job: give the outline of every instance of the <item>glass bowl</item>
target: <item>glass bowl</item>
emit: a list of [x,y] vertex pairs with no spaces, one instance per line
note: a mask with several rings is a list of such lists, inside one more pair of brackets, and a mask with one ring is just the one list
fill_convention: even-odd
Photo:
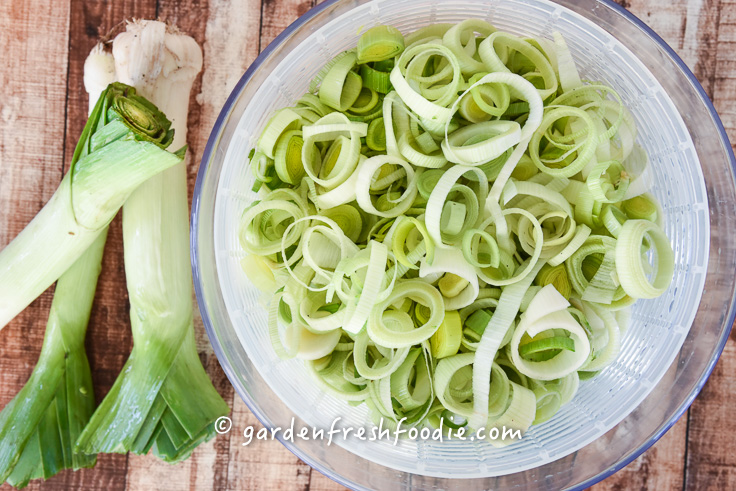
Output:
[[585,79],[604,81],[616,89],[635,118],[640,132],[637,140],[648,152],[657,181],[653,192],[665,211],[664,225],[676,255],[676,270],[672,287],[660,298],[635,304],[630,328],[624,335],[620,357],[595,379],[582,383],[576,398],[547,423],[532,427],[521,442],[500,450],[484,442],[440,442],[413,440],[364,442],[356,438],[310,439],[279,440],[305,462],[344,485],[356,488],[388,488],[445,489],[457,485],[467,489],[502,489],[520,486],[530,489],[585,488],[628,464],[660,438],[686,410],[705,382],[725,344],[734,318],[734,272],[736,264],[736,235],[731,233],[735,212],[734,157],[721,122],[699,83],[671,48],[634,16],[611,2],[598,0],[563,0],[556,4],[542,0],[329,0],[303,15],[262,52],[233,90],[214,127],[199,170],[192,208],[192,260],[197,296],[204,323],[220,363],[240,396],[266,427],[305,427],[329,429],[338,415],[342,418],[337,427],[362,427],[368,417],[365,407],[353,408],[318,391],[298,360],[280,361],[272,351],[266,332],[266,312],[258,300],[259,294],[241,270],[237,230],[241,213],[255,197],[246,157],[273,110],[294,103],[322,65],[344,49],[355,46],[361,29],[382,22],[406,32],[434,22],[454,22],[477,16],[511,33],[549,37],[555,29],[563,33]]

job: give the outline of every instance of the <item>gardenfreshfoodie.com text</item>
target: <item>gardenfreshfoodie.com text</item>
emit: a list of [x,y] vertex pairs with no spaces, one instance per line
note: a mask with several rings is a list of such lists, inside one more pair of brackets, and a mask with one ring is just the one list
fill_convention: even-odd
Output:
[[[382,417],[377,426],[367,427],[342,426],[342,417],[337,417],[328,428],[321,428],[302,426],[295,429],[295,418],[291,418],[290,425],[286,427],[261,428],[257,429],[253,426],[247,426],[242,432],[243,440],[241,444],[248,447],[254,440],[264,441],[277,439],[292,443],[298,439],[306,441],[311,440],[323,440],[329,446],[337,439],[347,440],[351,438],[355,438],[364,441],[386,441],[395,446],[402,438],[437,441],[441,442],[454,440],[465,441],[488,440],[512,440],[521,438],[521,430],[504,427],[482,427],[476,430],[470,430],[464,427],[453,428],[445,427],[442,419],[438,428],[433,429],[426,427],[420,428],[404,426],[406,418],[386,426]],[[224,416],[216,420],[216,429],[219,434],[225,434],[232,431],[232,420]]]

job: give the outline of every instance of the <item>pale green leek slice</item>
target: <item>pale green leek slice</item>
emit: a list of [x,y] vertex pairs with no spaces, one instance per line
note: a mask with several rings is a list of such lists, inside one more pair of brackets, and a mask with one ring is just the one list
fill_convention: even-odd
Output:
[[[480,210],[484,208],[488,192],[488,184],[484,173],[475,167],[456,165],[443,174],[432,191],[426,206],[425,221],[428,233],[437,247],[444,247],[461,243],[464,232],[475,226]],[[443,233],[441,225],[442,217],[448,198],[453,191],[459,191],[465,200],[475,199],[475,207],[469,208],[470,213],[466,214],[462,221],[462,225],[456,233]],[[474,189],[464,186],[468,191],[472,191],[474,198],[470,198],[464,190],[455,186],[459,179],[470,174]]]
[[448,161],[459,164],[470,165],[479,165],[495,159],[502,155],[510,148],[521,141],[521,128],[519,124],[513,121],[504,121],[500,120],[476,123],[465,127],[452,133],[442,144],[443,151]]
[[288,108],[284,108],[275,113],[269,121],[259,139],[257,145],[258,149],[271,159],[275,158],[276,145],[282,135],[286,132],[300,129],[302,125],[302,121],[298,114]]
[[[615,247],[616,269],[621,285],[628,295],[634,298],[655,298],[663,294],[670,285],[674,272],[674,254],[668,238],[662,230],[655,224],[647,220],[628,220],[623,226]],[[641,252],[642,246],[647,239],[654,249],[656,256],[656,267],[651,280],[647,277]]]
[[[424,254],[426,254],[427,262],[432,263],[434,256],[434,244],[430,238],[423,222],[411,217],[403,217],[399,222],[395,229],[391,239],[393,255],[399,263],[410,269],[418,269],[416,264],[422,257],[415,254],[419,248],[419,244],[424,244]],[[410,234],[413,234],[413,247],[408,246],[410,239]],[[412,261],[408,258],[412,255]]]
[[657,207],[652,200],[648,199],[645,195],[641,195],[623,201],[622,205],[622,209],[627,216],[632,219],[639,219],[648,220],[656,223],[658,216],[658,211]]
[[[356,185],[356,199],[361,208],[367,212],[380,217],[393,217],[398,216],[406,212],[411,206],[417,193],[415,172],[412,166],[407,162],[399,158],[379,155],[368,159],[360,163],[358,170],[358,175]],[[378,170],[385,165],[394,165],[399,166],[405,171],[406,185],[405,189],[397,198],[393,199],[392,206],[385,210],[378,210],[371,199],[371,188],[375,183],[375,175]]]
[[565,92],[575,89],[583,85],[571,53],[563,36],[558,32],[553,33],[555,45],[555,50],[557,61],[557,70],[562,90]]
[[[586,111],[575,107],[567,106],[559,106],[549,110],[529,142],[530,157],[540,171],[555,177],[572,177],[583,169],[595,152],[600,136],[597,132],[594,121]],[[563,118],[578,118],[584,127],[581,133],[584,138],[582,142],[573,144],[567,143],[568,137],[557,137],[550,132],[551,128]],[[543,138],[551,145],[558,147],[565,152],[559,157],[546,157],[540,154],[540,148]],[[572,161],[568,162],[563,159],[568,156],[572,156]]]
[[[485,424],[488,418],[489,384],[493,360],[507,333],[512,326],[519,310],[523,296],[544,262],[539,261],[532,269],[529,274],[517,282],[510,285],[503,289],[496,309],[490,323],[485,329],[476,351],[473,366],[473,385],[474,397],[473,412],[469,422],[471,426],[477,428]],[[520,267],[527,267],[526,263]]]
[[357,57],[354,53],[348,52],[334,63],[329,69],[321,81],[318,94],[321,103],[329,107],[341,111],[345,111],[353,105],[360,94],[362,87],[362,80],[360,76],[352,70],[356,63]]
[[361,35],[357,47],[357,55],[358,63],[378,62],[393,58],[399,55],[404,50],[404,38],[400,31],[393,27],[384,25],[380,25],[369,29]]
[[560,264],[553,266],[546,264],[540,271],[535,281],[540,286],[552,285],[564,298],[569,299],[572,292],[572,288],[564,265]]
[[470,304],[477,298],[479,291],[479,284],[477,275],[473,267],[465,262],[461,251],[455,248],[439,248],[435,250],[433,261],[430,265],[425,259],[420,265],[419,276],[427,280],[435,276],[445,276],[449,273],[458,280],[451,283],[447,281],[445,287],[440,286],[445,309],[454,310],[462,308]]
[[[456,374],[465,367],[472,367],[474,360],[474,353],[463,353],[452,356],[440,360],[435,370],[434,381],[434,386],[439,400],[443,406],[453,413],[468,418],[472,415],[473,409],[473,403],[455,399],[450,392],[450,384]],[[466,377],[466,384],[471,381]]]
[[482,37],[486,37],[497,31],[494,27],[488,23],[479,19],[468,19],[457,24],[448,29],[442,38],[443,44],[450,49],[457,58],[462,71],[464,75],[471,75],[485,70],[485,65],[477,55],[477,40],[475,33],[479,33]]
[[440,359],[457,354],[461,344],[462,334],[462,324],[459,313],[454,310],[445,312],[445,317],[437,330],[430,339],[431,352],[434,359]]
[[465,259],[468,263],[477,268],[498,268],[500,264],[500,252],[496,241],[492,235],[481,229],[468,229],[463,236],[462,251]]
[[372,366],[367,363],[367,352],[369,347],[370,339],[365,329],[359,333],[356,337],[353,352],[355,367],[359,375],[367,380],[378,380],[389,376],[399,368],[409,353],[410,348],[408,347],[397,349],[389,349],[390,354],[374,360]]
[[361,215],[355,207],[345,204],[332,208],[323,210],[322,215],[334,221],[351,241],[357,242],[363,227]]
[[389,69],[387,66],[388,71],[379,70],[376,66],[372,66],[368,64],[360,65],[360,74],[363,80],[363,87],[371,89],[379,93],[384,94],[389,93],[391,89],[390,74],[390,70],[393,66],[392,62]]
[[630,179],[623,167],[617,160],[596,163],[593,167],[588,175],[586,182],[594,200],[606,203],[612,203],[621,201],[625,195],[629,185]]
[[[353,172],[359,161],[361,143],[360,138],[366,136],[368,125],[364,123],[350,122],[344,114],[336,113],[330,113],[311,125],[303,126],[302,131],[303,136],[302,161],[306,174],[317,184],[329,190],[343,183]],[[326,155],[322,155],[316,147],[316,143],[332,142]]]
[[409,424],[415,424],[421,420],[434,397],[434,392],[432,384],[428,358],[425,349],[413,348],[407,358],[397,370],[390,377],[391,396],[396,399],[402,409],[402,414],[410,414],[409,411],[426,408],[420,411],[421,417],[408,417]]
[[386,136],[383,117],[380,117],[370,122],[367,132],[366,139],[366,144],[370,149],[381,152],[386,150]]
[[[454,54],[447,48],[439,44],[418,44],[410,47],[403,52],[391,73],[390,80],[396,91],[406,105],[420,117],[443,124],[450,121],[453,112],[446,107],[456,100],[461,78],[460,66]],[[417,62],[426,62],[432,56],[441,56],[448,60],[451,71],[451,80],[439,90],[435,90],[436,96],[431,100],[414,89],[406,79],[423,72],[424,65]],[[412,71],[408,66],[413,62]]]
[[[375,306],[372,311],[368,323],[368,334],[376,342],[386,347],[393,348],[400,348],[414,345],[429,339],[439,327],[445,315],[444,304],[441,294],[432,286],[420,280],[407,280],[397,284],[389,297],[383,302]],[[425,323],[415,329],[405,330],[406,326],[413,325],[413,321],[406,313],[387,308],[398,300],[408,298],[430,307],[431,314]]]
[[[512,433],[505,438],[491,439],[490,443],[497,447],[503,447],[514,443],[520,439],[522,435],[526,432],[533,422],[536,414],[536,400],[534,392],[523,386],[510,381],[511,390],[511,394],[506,408],[502,415],[491,422],[490,423],[501,431],[502,429],[511,430],[518,430],[517,434]],[[490,429],[485,435],[491,435]]]
[[274,154],[274,164],[277,174],[282,181],[291,184],[299,183],[306,173],[305,172],[301,160],[303,143],[302,132],[298,130],[284,132],[278,142]]
[[[512,360],[519,371],[528,377],[543,381],[561,378],[580,369],[586,362],[590,353],[590,342],[584,330],[571,314],[566,310],[569,304],[552,285],[547,285],[538,292],[516,328],[509,348]],[[543,332],[552,330],[563,330],[568,332],[574,346],[572,350],[563,348],[556,356],[544,361],[528,361],[521,356],[520,343],[523,335],[527,335],[533,338]]]
[[543,53],[529,43],[508,33],[498,31],[491,34],[481,42],[478,48],[478,53],[488,72],[511,72],[499,55],[499,51],[504,52],[508,57],[508,51],[515,51],[527,58],[536,69],[530,71],[538,73],[543,81],[544,88],[539,90],[540,97],[544,99],[557,92],[558,84],[557,78],[551,65]]

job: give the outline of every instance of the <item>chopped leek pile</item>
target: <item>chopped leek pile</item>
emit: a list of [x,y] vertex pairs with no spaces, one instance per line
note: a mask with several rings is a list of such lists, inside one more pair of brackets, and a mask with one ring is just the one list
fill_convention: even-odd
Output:
[[645,153],[636,143],[635,122],[615,90],[600,82],[583,82],[564,39],[556,32],[553,40],[522,38],[499,31],[485,21],[470,19],[455,25],[431,25],[405,37],[393,27],[377,26],[362,34],[356,49],[342,53],[326,65],[295,105],[274,113],[249,157],[259,198],[242,214],[238,238],[244,251],[243,270],[270,300],[268,328],[273,347],[280,358],[301,358],[321,389],[339,399],[368,405],[374,419],[395,424],[477,428],[496,426],[522,430],[549,419],[576,394],[580,379],[590,379],[616,359],[629,316],[628,309],[636,299],[657,297],[667,290],[674,273],[674,254],[662,227],[662,210],[648,192],[652,184]]

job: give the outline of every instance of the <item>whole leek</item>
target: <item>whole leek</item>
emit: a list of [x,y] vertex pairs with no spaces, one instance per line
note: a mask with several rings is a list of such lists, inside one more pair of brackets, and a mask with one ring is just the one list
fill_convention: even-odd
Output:
[[31,222],[0,254],[0,330],[63,274],[100,235],[129,196],[141,183],[162,171],[182,161],[182,157],[164,150],[173,142],[173,132],[165,115],[149,102],[136,94],[135,89],[123,84],[112,84],[101,96],[84,129],[74,154],[69,171],[50,200]]
[[[60,277],[55,290],[44,341],[38,363],[25,386],[0,414],[0,482],[6,480],[12,485],[23,488],[31,478],[47,478],[66,468],[77,469],[94,465],[97,458],[73,451],[74,443],[94,411],[94,395],[89,364],[84,348],[84,341],[99,274],[107,232],[105,228],[76,262]],[[114,79],[114,70],[108,70],[113,57],[97,44],[85,63],[85,87],[89,95],[89,113],[93,112],[100,96]]]
[[[199,360],[194,337],[192,305],[192,281],[190,263],[186,167],[182,164],[172,168],[146,183],[133,193],[123,208],[123,225],[126,277],[131,306],[131,320],[134,343],[133,351],[110,392],[96,411],[77,443],[79,450],[89,454],[104,452],[125,452],[146,453],[152,448],[155,454],[166,461],[175,462],[187,457],[198,444],[214,436],[214,420],[228,412],[228,408],[213,386]],[[170,114],[176,130],[175,145],[185,144],[189,91],[202,63],[201,51],[195,41],[160,22],[140,21],[131,23],[113,42],[117,78],[131,84]]]

